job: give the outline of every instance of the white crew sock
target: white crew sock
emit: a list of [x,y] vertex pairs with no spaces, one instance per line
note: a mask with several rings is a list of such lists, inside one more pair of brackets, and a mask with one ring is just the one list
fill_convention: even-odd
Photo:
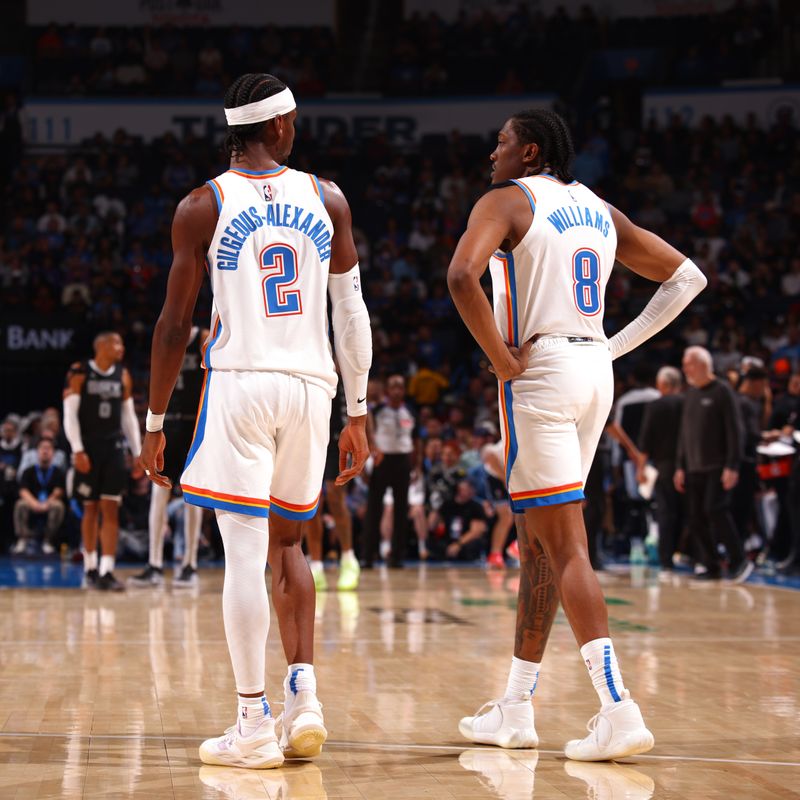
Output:
[[324,570],[324,565],[322,561],[318,560],[311,560],[310,564],[310,568],[312,572],[319,572]]
[[216,514],[225,553],[225,570],[222,601],[224,624],[237,690],[241,695],[264,691],[265,682],[265,652],[270,620],[270,611],[265,579],[268,545],[268,522],[264,518],[218,510]]
[[344,551],[342,551],[341,556],[341,561],[355,561],[356,559],[353,549],[351,549]]
[[203,511],[202,507],[184,503],[184,525],[185,545],[182,566],[190,566],[195,570],[197,567],[197,563],[200,533],[202,524]]
[[151,488],[151,494],[148,518],[149,534],[149,564],[155,567],[163,568],[163,551],[164,533],[167,522],[167,508],[171,495],[171,489],[153,484]]
[[532,697],[537,685],[540,667],[540,663],[526,661],[512,656],[512,662],[504,695],[504,699],[513,700],[519,700],[524,696]]
[[239,730],[243,736],[249,736],[255,731],[264,719],[272,716],[270,707],[264,694],[259,697],[243,697],[239,696],[238,717]]
[[624,700],[625,689],[612,642],[610,638],[600,638],[588,642],[580,648],[580,653],[587,666],[591,680],[603,706]]
[[99,568],[99,574],[102,576],[113,571],[115,564],[115,557],[112,555],[105,555],[105,554],[100,557]]
[[285,688],[294,695],[302,691],[309,691],[316,694],[317,684],[313,665],[304,663],[298,663],[289,665],[287,679],[285,683]]
[[89,552],[83,550],[84,564],[84,571],[86,572],[97,569],[98,565],[98,554],[97,550]]

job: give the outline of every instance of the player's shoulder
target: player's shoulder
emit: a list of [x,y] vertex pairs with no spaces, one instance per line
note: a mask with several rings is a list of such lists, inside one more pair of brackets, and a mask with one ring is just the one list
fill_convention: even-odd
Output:
[[66,378],[67,384],[74,379],[80,379],[85,378],[89,371],[89,367],[88,360],[74,361],[69,367],[67,371]]
[[314,175],[309,173],[310,177],[317,182],[321,194],[321,198],[326,205],[330,203],[347,205],[347,199],[342,189],[331,179]]
[[527,196],[531,193],[524,185],[514,179],[500,183],[491,185],[475,204],[475,210],[482,212],[497,210],[506,212],[521,205],[529,208],[530,202]]
[[218,211],[218,204],[213,185],[211,181],[193,189],[180,200],[176,208],[175,217],[177,221],[179,217],[186,220],[196,217],[201,218],[212,212],[215,216]]

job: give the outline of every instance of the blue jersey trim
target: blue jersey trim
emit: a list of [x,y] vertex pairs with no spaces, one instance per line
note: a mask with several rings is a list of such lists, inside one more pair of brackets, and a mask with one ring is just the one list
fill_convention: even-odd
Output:
[[204,358],[204,366],[210,371],[212,367],[211,362],[211,352],[213,347],[219,338],[223,329],[223,325],[218,317],[217,327],[217,331],[213,338],[209,343],[205,351]]
[[219,190],[213,180],[209,180],[205,182],[213,191],[217,207],[218,214],[220,214],[222,209],[222,198],[220,194]]
[[324,206],[324,192],[321,184],[317,176],[312,174],[311,176],[317,188],[321,202],[322,202]]
[[294,511],[283,508],[274,501],[271,504],[271,512],[285,519],[297,521],[301,521],[311,519],[316,515],[319,505],[319,500],[313,508],[307,511]]
[[530,204],[533,213],[535,214],[536,206],[534,198],[531,192],[526,185],[521,182],[522,181],[516,179],[512,179],[511,182],[521,188],[526,195]]
[[255,517],[265,518],[269,518],[269,509],[265,508],[231,502],[199,495],[193,493],[189,491],[184,490],[183,494],[185,503],[206,508],[223,510]]
[[527,508],[555,505],[567,503],[585,499],[583,490],[572,490],[567,492],[544,497],[530,498],[517,501],[511,500],[511,505],[513,513],[521,513]]
[[[510,486],[510,479],[512,470],[518,454],[518,446],[513,411],[513,395],[511,381],[506,381],[502,387],[505,403],[505,410],[508,427],[508,453],[506,465],[506,487]],[[514,508],[514,504],[512,500],[512,509]]]
[[509,252],[504,255],[507,266],[513,318],[514,327],[513,334],[513,345],[519,348],[519,324],[517,300],[517,293],[515,271],[515,264],[513,254]]
[[287,170],[287,166],[280,166],[270,170],[249,170],[241,168],[237,166],[238,167],[231,167],[231,171],[241,173],[255,177],[267,177]]

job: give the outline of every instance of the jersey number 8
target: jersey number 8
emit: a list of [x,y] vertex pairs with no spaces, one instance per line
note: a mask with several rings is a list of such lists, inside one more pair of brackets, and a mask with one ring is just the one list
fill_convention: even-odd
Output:
[[598,254],[589,248],[582,248],[575,252],[572,263],[573,271],[573,291],[575,303],[580,313],[586,316],[594,316],[601,310],[600,278],[600,262]]
[[300,291],[288,289],[297,281],[298,275],[297,269],[298,259],[297,254],[293,247],[284,243],[269,244],[261,251],[259,259],[262,269],[268,272],[262,283],[266,317],[272,317],[302,314],[302,305]]

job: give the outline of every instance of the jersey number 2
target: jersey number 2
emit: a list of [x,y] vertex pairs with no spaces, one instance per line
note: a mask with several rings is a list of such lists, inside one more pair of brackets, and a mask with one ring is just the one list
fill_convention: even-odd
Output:
[[600,262],[598,254],[594,250],[583,248],[575,252],[572,263],[573,271],[573,290],[575,303],[581,314],[588,316],[595,316],[601,310],[600,281]]
[[289,244],[282,243],[269,245],[260,252],[260,268],[268,272],[262,283],[266,317],[272,317],[302,314],[302,304],[300,291],[288,288],[297,281],[298,275],[297,268],[298,260],[296,251]]

